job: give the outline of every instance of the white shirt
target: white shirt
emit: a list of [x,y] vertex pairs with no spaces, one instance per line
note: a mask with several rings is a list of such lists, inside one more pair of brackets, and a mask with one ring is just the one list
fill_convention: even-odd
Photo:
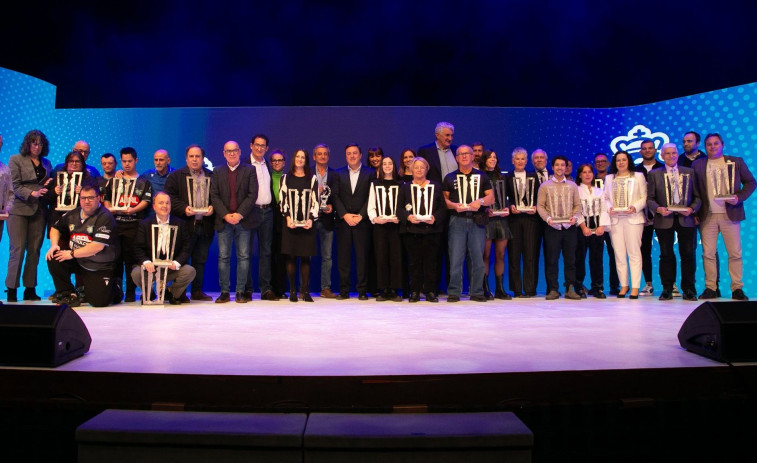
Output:
[[254,157],[251,156],[251,164],[256,170],[258,185],[258,192],[257,199],[255,204],[261,206],[270,205],[272,200],[271,187],[271,179],[269,171],[268,173],[268,168],[264,160],[256,161]]

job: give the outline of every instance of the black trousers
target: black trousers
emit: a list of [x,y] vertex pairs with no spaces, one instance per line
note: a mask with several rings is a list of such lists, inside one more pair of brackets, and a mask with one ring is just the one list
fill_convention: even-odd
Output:
[[603,239],[606,247],[608,256],[609,276],[609,286],[611,291],[615,291],[619,292],[620,284],[617,272],[615,261],[615,255],[613,246],[609,231],[606,229],[603,235]]
[[399,224],[387,223],[389,224],[377,224],[373,226],[372,234],[376,265],[377,287],[379,290],[392,289],[396,290],[402,288],[402,244],[399,232]]
[[660,249],[659,274],[664,289],[670,291],[676,279],[676,257],[674,251],[675,234],[678,234],[678,247],[681,263],[681,291],[689,290],[696,293],[695,282],[696,267],[695,262],[695,256],[697,241],[696,227],[683,227],[676,216],[673,227],[666,229],[655,229],[659,241]]
[[441,243],[442,233],[430,233],[426,234],[412,233],[406,233],[405,240],[410,270],[410,286],[411,292],[424,293],[435,292],[438,275],[437,260],[437,252]]
[[509,288],[517,296],[522,294],[535,295],[538,281],[539,262],[543,222],[538,215],[529,215],[523,213],[519,214],[512,214],[507,218],[513,237],[508,243],[507,251],[508,257]]
[[605,235],[610,235],[606,232],[599,236],[594,235],[588,236],[584,236],[580,228],[581,227],[577,227],[576,266],[576,283],[579,289],[584,282],[586,275],[586,256],[588,251],[589,257],[589,265],[591,281],[590,290],[603,290],[603,281],[604,277],[603,270],[603,265],[604,255],[603,255]]
[[544,229],[545,271],[547,287],[547,292],[553,291],[558,291],[559,259],[561,252],[563,259],[563,271],[565,282],[564,284],[566,288],[571,285],[576,286],[576,268],[575,263],[577,239],[576,231],[574,227],[559,230],[547,225]]
[[75,259],[60,262],[53,260],[48,261],[48,268],[54,283],[57,292],[66,293],[73,293],[75,290],[71,280],[71,275],[75,273],[81,275],[86,296],[87,301],[94,307],[104,307],[109,305],[122,298],[121,291],[117,289],[111,270],[101,271],[92,271],[82,268]]
[[357,282],[355,287],[359,293],[363,293],[367,292],[367,265],[369,249],[371,242],[371,223],[366,223],[365,219],[361,223],[354,227],[348,226],[345,221],[340,221],[336,227],[338,258],[338,267],[340,278],[340,292],[344,293],[349,292],[350,286],[350,276],[353,249],[355,257]]
[[652,283],[652,246],[654,231],[653,225],[645,225],[643,231],[641,243],[642,267],[645,282]]
[[133,247],[135,240],[138,226],[138,222],[133,222],[123,223],[119,222],[117,225],[118,236],[120,247],[120,254],[116,260],[116,264],[113,275],[119,286],[123,280],[124,270],[126,266],[126,284],[125,288],[127,293],[134,293],[137,287],[132,280],[131,276],[131,270],[133,266],[137,264]]
[[194,268],[196,272],[195,277],[191,285],[192,292],[198,291],[202,291],[204,282],[204,272],[205,266],[214,235],[212,231],[207,235],[200,222],[195,224],[195,229],[190,239],[192,252],[191,259],[191,264]]

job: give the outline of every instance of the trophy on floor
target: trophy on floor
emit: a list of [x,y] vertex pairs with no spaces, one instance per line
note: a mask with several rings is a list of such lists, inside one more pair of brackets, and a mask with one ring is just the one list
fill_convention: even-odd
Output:
[[[458,201],[461,208],[467,209],[470,203],[476,201],[479,197],[481,180],[481,174],[476,174],[468,176],[462,173],[456,175],[456,182],[458,193]],[[470,197],[470,202],[468,200]]]
[[196,178],[190,175],[186,177],[188,199],[188,203],[195,213],[200,213],[204,214],[210,211],[210,200],[209,196],[210,192],[210,178],[206,176],[200,178]]
[[714,199],[725,200],[734,198],[736,166],[735,162],[731,161],[725,161],[723,168],[709,164],[707,167],[707,176],[710,180],[711,185],[714,191]]
[[573,201],[573,192],[567,183],[556,183],[553,188],[547,190],[547,199],[553,224],[569,223],[572,219]]
[[74,209],[78,206],[79,198],[79,194],[76,190],[81,184],[83,176],[83,172],[73,172],[70,174],[65,171],[59,171],[57,174],[57,185],[61,187],[61,191],[57,198],[55,211],[69,211]]
[[[152,248],[151,261],[155,268],[155,272],[147,272],[143,265],[141,271],[142,283],[142,305],[163,305],[168,278],[169,267],[173,264],[173,260],[178,233],[178,226],[174,225],[158,224],[153,224],[151,227],[151,238]],[[155,285],[156,300],[151,301],[151,294],[153,290],[153,282]]]
[[681,212],[689,209],[689,203],[688,192],[691,179],[691,175],[678,173],[676,169],[676,174],[667,172],[664,174],[665,190],[667,205],[667,210],[674,212]]
[[614,212],[621,213],[629,213],[633,196],[633,192],[635,179],[631,177],[614,177],[612,184],[612,207]]
[[397,203],[399,187],[398,185],[386,186],[374,185],[374,191],[378,215],[377,213],[378,218],[389,220],[397,219]]
[[287,196],[288,202],[285,213],[287,212],[295,227],[305,227],[309,218],[309,213],[311,206],[311,200],[312,190],[308,189],[303,190],[291,189],[287,189]]
[[507,204],[505,179],[497,179],[492,182],[495,201],[490,207],[493,216],[505,216],[509,215],[509,209]]
[[590,196],[592,197],[586,198],[581,200],[581,210],[585,225],[591,230],[592,234],[595,234],[596,230],[600,225],[600,221],[602,202],[602,198]]
[[328,200],[331,194],[331,190],[330,186],[324,184],[320,192],[320,210],[324,210],[328,209]]
[[525,212],[536,210],[534,199],[535,199],[535,183],[536,179],[533,177],[527,177],[523,178],[515,176],[514,179],[515,192],[516,208],[518,211]]
[[120,178],[111,178],[112,185],[111,194],[111,211],[126,211],[130,206],[137,182],[137,178],[127,178],[124,177]]
[[419,221],[426,222],[431,222],[433,216],[434,200],[434,185],[431,183],[427,183],[424,187],[415,183],[411,183],[410,187],[411,191],[411,214],[415,216]]

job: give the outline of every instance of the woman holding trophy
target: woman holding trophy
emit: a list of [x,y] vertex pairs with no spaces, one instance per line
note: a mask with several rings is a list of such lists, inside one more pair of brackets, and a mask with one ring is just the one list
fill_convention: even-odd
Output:
[[[483,286],[485,297],[490,300],[494,298],[508,300],[513,298],[503,289],[503,281],[505,264],[504,258],[508,240],[513,237],[509,227],[508,220],[509,210],[506,199],[506,183],[498,164],[497,154],[493,151],[484,151],[482,158],[483,169],[489,178],[494,189],[495,203],[488,208],[489,220],[486,231],[486,238],[483,257],[485,270]],[[494,244],[495,252],[495,261],[494,265],[496,292],[492,297],[488,282],[490,263],[491,245]]]
[[577,292],[583,297],[587,296],[583,284],[586,274],[586,255],[588,249],[589,257],[589,265],[591,281],[591,288],[588,293],[598,299],[605,299],[606,295],[603,291],[603,277],[604,237],[605,229],[609,224],[610,220],[604,206],[602,189],[594,186],[594,172],[592,166],[587,163],[579,166],[577,170],[577,177],[576,182],[579,187],[579,196],[581,203],[581,212],[584,220],[577,229],[578,237],[576,251],[576,281],[581,285]]
[[402,287],[402,253],[397,212],[399,190],[402,183],[398,178],[398,174],[394,161],[391,157],[384,157],[381,161],[378,178],[372,179],[369,194],[367,213],[373,226],[373,244],[375,252],[377,283],[379,293],[376,300],[381,301],[391,300],[397,302],[401,301],[402,297],[398,295],[397,290]]
[[[638,299],[642,268],[641,241],[645,219],[643,211],[646,205],[647,194],[646,181],[642,173],[632,171],[633,159],[626,151],[618,151],[611,160],[610,174],[606,175],[603,195],[606,209],[610,217],[610,234],[615,253],[615,260],[621,287],[618,297],[622,298],[629,294],[629,299]],[[629,264],[631,276],[631,288],[629,293]]]
[[281,178],[281,185],[279,193],[279,204],[286,223],[282,230],[281,254],[287,255],[286,267],[290,288],[290,302],[298,302],[296,281],[297,263],[299,258],[300,272],[300,297],[307,302],[314,302],[309,292],[310,258],[317,254],[316,236],[313,221],[317,219],[319,213],[318,186],[316,176],[311,174],[308,153],[303,149],[297,149],[292,157],[288,173]]
[[50,204],[55,206],[48,222],[48,236],[49,238],[50,228],[67,212],[74,209],[79,206],[79,194],[83,185],[88,184],[93,186],[97,186],[99,182],[90,176],[87,170],[84,158],[82,154],[78,152],[70,152],[66,157],[64,161],[65,170],[61,170],[55,173],[51,186],[46,194],[46,198]]

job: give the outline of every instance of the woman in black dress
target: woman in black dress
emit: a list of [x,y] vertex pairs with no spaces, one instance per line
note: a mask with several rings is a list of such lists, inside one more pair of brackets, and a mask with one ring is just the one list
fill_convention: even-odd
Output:
[[396,167],[394,161],[391,157],[383,157],[377,179],[372,179],[368,203],[368,217],[374,225],[373,230],[373,241],[375,253],[378,294],[377,301],[391,300],[397,302],[402,300],[397,291],[402,285],[402,254],[398,219],[397,212],[399,190],[402,182],[398,180]]
[[[489,221],[487,225],[485,247],[483,256],[485,269],[484,282],[484,295],[490,300],[494,298],[508,300],[513,298],[504,290],[503,281],[505,264],[504,260],[507,243],[512,237],[507,218],[509,211],[506,204],[499,204],[499,197],[495,196],[495,204],[501,212],[495,213],[492,207],[488,208]],[[494,187],[496,181],[501,180],[504,188],[504,177],[501,172],[498,163],[497,154],[493,151],[485,151],[482,157],[482,163],[483,169]],[[492,243],[494,244],[495,252],[495,261],[494,266],[496,287],[494,296],[490,293],[488,281]]]
[[288,173],[282,177],[279,195],[279,202],[286,226],[282,228],[282,234],[281,253],[287,255],[286,267],[290,285],[290,302],[298,302],[295,280],[298,257],[300,265],[300,297],[307,302],[314,302],[309,292],[310,257],[317,255],[316,235],[312,222],[318,218],[319,209],[317,178],[311,174],[308,160],[310,155],[303,149],[298,149],[292,157]]

